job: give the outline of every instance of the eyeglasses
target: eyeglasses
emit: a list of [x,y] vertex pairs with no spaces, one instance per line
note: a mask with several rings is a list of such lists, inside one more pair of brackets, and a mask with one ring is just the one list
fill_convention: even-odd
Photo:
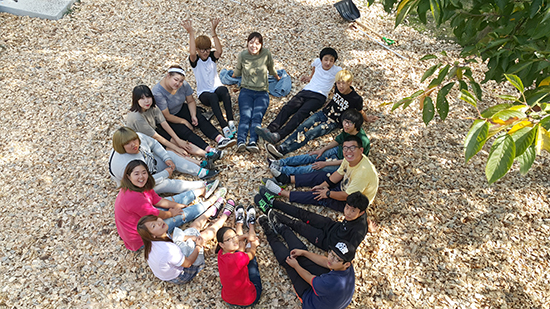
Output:
[[339,257],[331,250],[330,252],[329,250],[328,258],[332,260],[333,261],[340,263],[343,263],[343,260]]
[[344,153],[345,152],[350,151],[354,151],[360,147],[353,145],[355,146],[343,146],[342,148]]
[[232,240],[239,236],[240,235],[234,235],[234,236],[227,239],[223,240],[224,243],[228,241]]
[[202,53],[209,52],[211,51],[211,48],[207,49],[198,49],[198,51]]

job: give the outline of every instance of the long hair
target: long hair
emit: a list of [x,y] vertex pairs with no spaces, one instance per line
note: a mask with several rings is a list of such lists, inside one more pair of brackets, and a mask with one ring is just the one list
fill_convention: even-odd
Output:
[[[155,181],[148,168],[145,162],[141,160],[137,159],[129,162],[126,167],[121,183],[120,187],[123,189],[139,192],[143,192],[145,191],[152,190],[155,186]],[[141,188],[137,187],[133,184],[129,178],[131,174],[136,167],[140,165],[144,167],[147,172],[148,176],[147,182],[146,182],[145,186]]]
[[259,51],[261,52],[263,48],[264,44],[263,43],[263,36],[258,32],[253,32],[248,36],[247,40],[247,44],[256,37],[261,45],[261,47]]
[[218,253],[220,249],[221,251],[221,247],[219,244],[219,243],[223,243],[224,241],[223,239],[226,232],[226,231],[230,230],[234,230],[234,229],[230,227],[224,226],[219,229],[216,234],[216,238],[218,243],[215,250],[215,253]]
[[150,107],[150,109],[155,107],[156,106],[156,102],[151,90],[148,86],[144,85],[139,85],[134,88],[132,92],[132,104],[130,110],[130,111],[137,112],[142,112],[142,109],[138,101],[143,98],[152,98],[152,103]]
[[144,244],[144,256],[146,261],[147,261],[152,248],[152,241],[159,241],[174,242],[169,237],[155,238],[153,236],[147,228],[145,223],[150,222],[157,221],[158,216],[148,215],[141,218],[140,219],[137,224],[137,231],[142,239]]
[[123,146],[136,139],[138,139],[139,143],[141,144],[139,137],[135,131],[128,127],[119,127],[121,128],[117,129],[113,135],[112,142],[113,147],[115,151],[121,154],[127,153]]

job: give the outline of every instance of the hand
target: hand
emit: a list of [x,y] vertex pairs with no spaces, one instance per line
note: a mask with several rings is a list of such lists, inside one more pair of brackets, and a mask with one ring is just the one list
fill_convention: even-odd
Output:
[[183,149],[184,151],[189,152],[190,152],[191,147],[188,141],[183,140],[178,138],[176,141],[177,145]]
[[316,150],[309,152],[309,155],[316,155],[316,159],[318,159],[323,153],[322,149],[317,149],[319,150]]
[[195,241],[194,239],[195,244],[200,246],[204,246],[204,238],[203,240],[202,236],[195,236]]
[[325,161],[317,161],[312,164],[312,168],[316,170],[322,169],[323,168],[329,164]]
[[303,256],[303,254],[305,251],[301,249],[293,249],[290,253],[291,257],[296,258],[299,256]]
[[295,268],[300,265],[299,264],[298,261],[294,258],[290,256],[286,258],[286,262],[290,267]]
[[302,82],[306,83],[310,82],[311,78],[311,76],[307,75],[305,75],[301,77],[300,80]]
[[187,157],[189,156],[187,152],[183,149],[180,147],[169,147],[171,148],[167,148],[167,150],[170,150],[174,152],[180,156],[183,157]]
[[198,120],[196,116],[192,116],[191,118],[193,126],[198,126]]
[[172,168],[174,171],[176,168],[176,167],[173,161],[172,160],[168,160],[164,162],[166,163],[165,164]]
[[176,208],[170,208],[169,211],[171,213],[171,217],[174,217],[178,215],[182,214],[182,209],[178,207],[174,207]]
[[211,26],[212,36],[216,36],[216,32],[215,31],[221,20],[220,18],[213,18],[215,19],[211,19]]
[[193,29],[191,20],[184,20],[182,23],[182,25],[186,30],[189,33],[193,33],[194,31],[194,29]]
[[314,196],[315,195],[314,199],[318,201],[322,199],[324,199],[328,198],[326,194],[330,191],[329,190],[327,187],[325,190],[318,190],[313,192]]
[[182,118],[182,119],[181,123],[185,125],[191,130],[193,130],[193,124],[192,126],[190,122],[185,119]]
[[168,166],[165,170],[168,172],[169,176],[168,175],[169,179],[171,177],[174,170],[175,169],[171,166]]
[[373,115],[369,115],[365,117],[365,120],[368,122],[373,122],[379,119],[379,117]]
[[277,82],[278,81],[282,78],[281,77],[277,75],[274,76]]
[[323,190],[328,189],[328,186],[324,185],[316,185],[318,186],[314,186],[312,189],[312,191],[319,191]]

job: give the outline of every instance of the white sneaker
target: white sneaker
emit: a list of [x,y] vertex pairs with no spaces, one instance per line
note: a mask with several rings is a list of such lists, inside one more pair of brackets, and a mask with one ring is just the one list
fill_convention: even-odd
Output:
[[218,149],[224,149],[228,147],[234,146],[237,142],[235,139],[231,139],[223,137],[218,143]]

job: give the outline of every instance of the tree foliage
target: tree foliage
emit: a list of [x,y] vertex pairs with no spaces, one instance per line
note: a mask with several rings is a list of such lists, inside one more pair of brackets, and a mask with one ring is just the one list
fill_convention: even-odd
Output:
[[[450,109],[447,97],[453,88],[458,91],[460,99],[472,106],[477,113],[464,142],[464,153],[466,163],[479,152],[488,140],[494,137],[485,169],[489,185],[504,176],[509,171],[515,159],[520,165],[520,172],[525,175],[542,149],[550,152],[550,103],[550,44],[550,0],[381,0],[386,11],[396,13],[396,27],[400,24],[411,11],[416,11],[421,22],[427,23],[426,14],[430,11],[437,25],[449,24],[457,41],[462,47],[460,61],[451,61],[444,51],[439,55],[426,55],[418,60],[436,62],[422,75],[421,82],[430,79],[428,87],[394,103],[392,109],[405,108],[415,101],[419,102],[423,120],[426,125],[434,118],[436,111],[441,120],[445,120]],[[482,90],[480,84],[491,80],[511,83],[520,95],[503,94],[499,96],[503,101],[482,111],[478,110],[478,104],[482,99]],[[475,81],[470,64],[476,61],[480,59],[488,65],[483,81]],[[367,0],[371,5],[375,0]]]

